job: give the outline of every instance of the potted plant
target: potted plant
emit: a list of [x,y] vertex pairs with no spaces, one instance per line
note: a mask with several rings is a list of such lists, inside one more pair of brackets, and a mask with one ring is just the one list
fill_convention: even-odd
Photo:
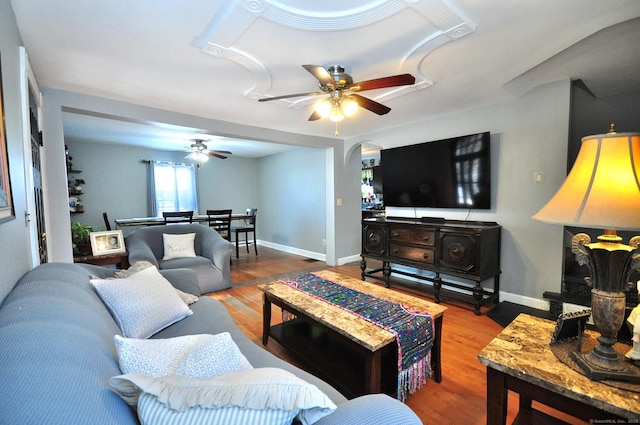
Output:
[[75,192],[79,194],[82,193],[82,185],[86,184],[85,183],[85,180],[76,178],[74,181],[75,188],[74,186],[74,188]]
[[94,229],[90,226],[77,222],[71,224],[72,243],[73,243],[74,254],[86,255],[90,255],[92,253],[90,241],[90,233]]

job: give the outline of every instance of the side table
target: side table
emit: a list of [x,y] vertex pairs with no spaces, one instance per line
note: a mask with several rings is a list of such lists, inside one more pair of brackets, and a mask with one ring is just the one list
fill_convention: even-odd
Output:
[[129,267],[128,257],[128,253],[123,253],[102,255],[98,256],[90,255],[82,256],[74,256],[74,263],[85,263],[102,266],[116,265],[116,267],[121,269],[125,269]]
[[[605,420],[609,423],[640,423],[640,393],[621,389],[601,383],[593,381],[560,362],[552,352],[549,343],[555,327],[555,322],[522,313],[478,354],[479,361],[487,366],[487,425],[502,425],[506,424],[508,391],[518,392],[520,396],[520,410],[514,422],[520,424],[549,422],[549,416],[532,408],[532,400],[536,401],[580,419],[594,423]],[[596,338],[597,333],[590,331],[585,332]]]

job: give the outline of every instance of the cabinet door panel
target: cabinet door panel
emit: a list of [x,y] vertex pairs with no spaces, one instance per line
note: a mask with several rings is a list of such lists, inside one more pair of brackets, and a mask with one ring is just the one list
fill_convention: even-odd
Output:
[[475,235],[449,233],[442,232],[440,237],[441,247],[441,257],[440,262],[441,266],[449,268],[458,271],[463,271],[469,273],[473,272],[476,265],[475,260],[477,245],[477,239]]
[[363,253],[373,255],[384,255],[386,251],[387,241],[387,236],[386,227],[382,226],[368,225],[363,226],[362,245]]

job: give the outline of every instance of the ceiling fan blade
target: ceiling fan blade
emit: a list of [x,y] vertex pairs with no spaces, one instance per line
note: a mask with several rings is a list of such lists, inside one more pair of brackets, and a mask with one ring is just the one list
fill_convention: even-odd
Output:
[[327,86],[333,88],[335,85],[335,81],[331,74],[327,71],[324,67],[315,65],[302,65],[305,69],[313,75],[323,86]]
[[383,115],[388,113],[392,109],[380,103],[359,95],[357,94],[351,94],[350,96],[354,98],[360,107],[367,109],[379,115]]
[[277,100],[295,97],[314,96],[324,94],[326,94],[322,92],[313,92],[309,93],[303,93],[284,95],[271,97],[267,97],[258,99],[259,102],[263,102]]
[[212,151],[208,151],[207,154],[214,157],[222,159],[226,159],[228,157],[223,155],[217,153],[217,152]]
[[308,119],[308,121],[313,121],[318,120],[322,117],[321,116],[318,112],[314,110],[313,112]]
[[415,82],[415,77],[410,74],[400,74],[398,75],[385,77],[369,80],[354,83],[349,86],[347,90],[356,91],[362,91],[369,90],[392,87],[408,85],[413,85]]
[[222,150],[212,149],[214,150],[210,150],[210,152],[214,152],[219,154],[223,154],[230,155],[232,154],[232,152],[224,150]]

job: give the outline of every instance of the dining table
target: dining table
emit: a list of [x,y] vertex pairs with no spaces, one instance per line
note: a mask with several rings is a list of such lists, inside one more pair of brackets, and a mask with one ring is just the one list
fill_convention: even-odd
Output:
[[[114,220],[117,227],[149,226],[158,225],[164,225],[165,221],[164,217],[159,217],[154,217],[121,218]],[[198,214],[193,216],[191,221],[195,223],[200,222],[209,222],[209,216],[205,214]],[[231,220],[244,220],[250,218],[245,212],[240,214],[231,214]]]

